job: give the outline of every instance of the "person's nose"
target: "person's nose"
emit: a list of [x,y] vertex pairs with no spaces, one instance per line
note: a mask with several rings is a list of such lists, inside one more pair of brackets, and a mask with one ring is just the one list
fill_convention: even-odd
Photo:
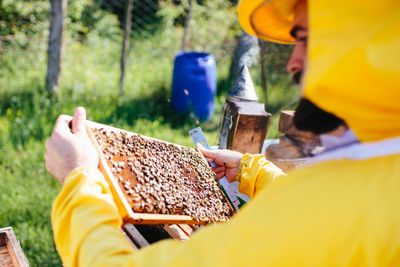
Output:
[[298,73],[304,69],[304,65],[305,53],[303,53],[298,45],[295,45],[292,52],[288,62],[286,66],[287,71],[292,74]]

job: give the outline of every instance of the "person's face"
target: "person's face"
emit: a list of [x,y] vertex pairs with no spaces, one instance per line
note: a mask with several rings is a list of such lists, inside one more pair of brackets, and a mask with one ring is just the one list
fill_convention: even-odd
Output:
[[[307,62],[307,50],[308,28],[307,0],[300,0],[296,6],[294,22],[290,33],[295,38],[296,42],[287,65],[287,71],[294,75],[295,82],[301,85],[301,90],[303,90],[302,81],[304,75]],[[310,101],[304,98],[301,98],[294,116],[294,123],[297,129],[306,131],[310,131],[316,134],[320,134],[330,132],[336,129],[341,125],[345,125],[344,121],[334,115],[323,110]]]
[[301,84],[306,63],[307,57],[307,50],[308,28],[307,0],[301,0],[296,4],[295,16],[292,28],[290,34],[295,38],[296,42],[286,67],[288,72],[294,75],[293,79],[296,83]]

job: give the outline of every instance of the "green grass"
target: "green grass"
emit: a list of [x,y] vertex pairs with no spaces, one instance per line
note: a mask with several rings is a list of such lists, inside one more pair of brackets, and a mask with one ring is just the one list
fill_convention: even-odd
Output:
[[[217,58],[218,72],[218,92],[215,98],[215,112],[209,122],[198,122],[193,115],[176,114],[172,109],[170,103],[170,88],[174,55],[179,46],[179,33],[175,37],[166,31],[146,40],[133,39],[125,83],[125,96],[120,99],[118,90],[119,70],[120,38],[102,38],[94,34],[89,36],[87,42],[82,43],[66,38],[63,66],[61,93],[56,97],[49,97],[44,88],[44,82],[46,66],[46,36],[37,36],[26,50],[9,46],[3,53],[1,58],[0,83],[0,227],[12,226],[31,265],[32,266],[60,266],[61,263],[54,246],[50,221],[51,204],[61,187],[45,170],[44,155],[44,142],[50,135],[57,116],[62,113],[72,114],[75,108],[80,105],[87,107],[88,119],[122,128],[145,135],[183,145],[193,146],[187,131],[200,125],[211,144],[216,145],[219,124],[222,108],[229,85],[227,81],[230,59],[226,56]],[[268,109],[273,115],[267,138],[277,137],[277,115],[280,108],[293,102],[298,92],[285,78],[280,82],[269,84]],[[259,84],[258,68],[254,66],[251,70],[256,86],[258,95],[263,96]],[[226,55],[230,53],[217,52]]]

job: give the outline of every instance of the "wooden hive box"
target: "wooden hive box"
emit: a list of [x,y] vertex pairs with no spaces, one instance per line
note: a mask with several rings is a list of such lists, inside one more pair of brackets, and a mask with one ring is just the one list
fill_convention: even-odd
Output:
[[228,109],[230,111],[231,115],[227,137],[227,149],[234,150],[243,153],[251,153],[255,154],[260,153],[267,133],[268,125],[271,114],[267,113],[264,108],[264,104],[253,102],[245,102],[227,101]]
[[[188,228],[186,224],[197,225],[206,224],[210,222],[225,221],[234,214],[234,210],[216,181],[215,176],[202,154],[193,149],[170,143],[94,122],[88,122],[87,126],[89,136],[100,157],[99,169],[103,174],[110,187],[119,210],[125,224],[140,225],[178,225],[177,235],[183,232],[190,236],[193,228]],[[202,173],[214,176],[213,180],[198,176]],[[221,214],[217,217],[212,217],[213,214]],[[169,227],[166,231],[175,231]],[[182,190],[187,193],[179,195]]]
[[279,131],[284,134],[284,135],[279,138],[279,143],[268,146],[265,153],[266,158],[271,161],[285,172],[298,168],[306,164],[308,157],[307,151],[309,151],[317,147],[320,143],[319,136],[309,131],[304,131],[297,129],[294,123],[295,110],[280,110]]
[[27,260],[19,244],[11,227],[4,228],[0,228],[0,267],[28,267],[29,265]]

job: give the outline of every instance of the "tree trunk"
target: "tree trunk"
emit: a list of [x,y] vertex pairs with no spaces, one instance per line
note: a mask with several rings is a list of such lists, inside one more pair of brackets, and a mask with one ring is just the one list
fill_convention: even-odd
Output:
[[241,38],[236,47],[231,64],[230,69],[229,77],[229,81],[232,85],[235,82],[239,75],[241,70],[244,65],[248,66],[250,68],[253,64],[257,63],[257,56],[259,53],[259,47],[257,37],[249,35],[243,31]]
[[65,23],[64,19],[66,14],[67,0],[50,0],[51,5],[50,22],[49,34],[48,45],[48,61],[47,65],[46,86],[47,90],[51,93],[59,91],[59,84],[61,69],[61,60],[63,44],[63,32],[65,28]]
[[125,67],[129,50],[129,44],[131,32],[132,18],[133,0],[126,0],[125,18],[124,35],[122,51],[121,59],[120,64],[121,69],[120,84],[120,96],[124,96],[124,83]]
[[185,23],[184,33],[182,43],[181,49],[182,51],[186,51],[189,38],[189,29],[190,23],[192,16],[193,1],[196,1],[194,0],[189,0],[189,9],[187,17]]
[[263,91],[264,97],[264,102],[267,109],[268,107],[268,101],[267,90],[268,90],[267,86],[266,67],[266,57],[268,48],[268,44],[267,42],[260,39],[259,38],[260,56],[261,82],[261,86]]

